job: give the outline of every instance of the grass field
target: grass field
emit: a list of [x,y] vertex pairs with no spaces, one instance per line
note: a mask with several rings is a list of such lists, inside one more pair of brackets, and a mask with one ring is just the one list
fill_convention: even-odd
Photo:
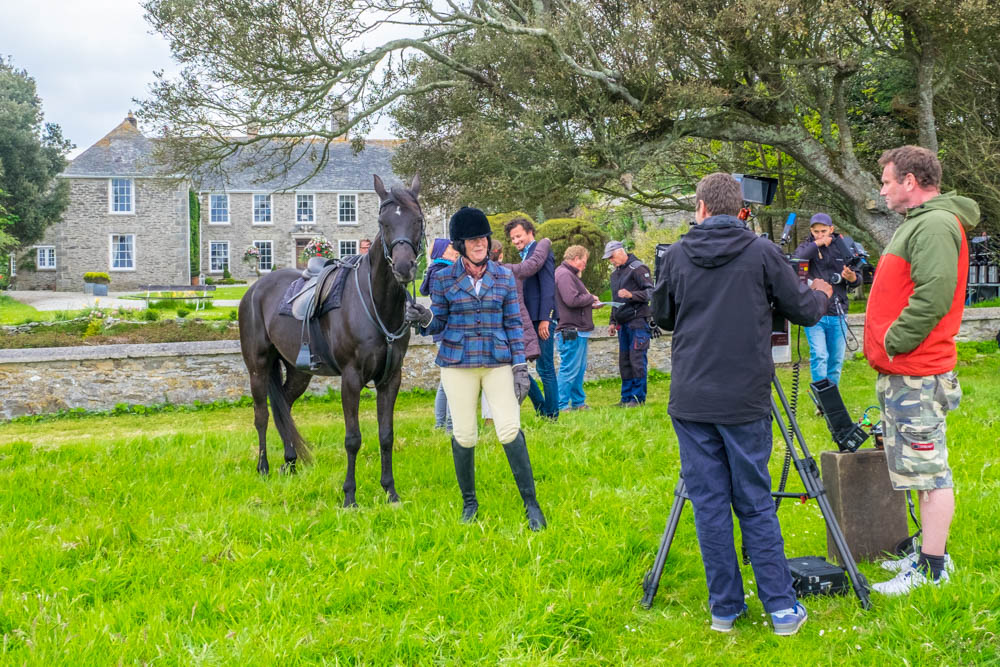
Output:
[[[666,413],[668,379],[653,380],[647,407],[625,411],[613,407],[618,387],[613,381],[587,385],[592,412],[565,413],[555,425],[525,414],[524,424],[549,530],[530,534],[501,448],[492,434],[485,435],[477,455],[481,519],[472,526],[457,523],[460,505],[447,438],[432,429],[432,396],[408,393],[397,404],[395,472],[402,505],[386,504],[380,486],[373,397],[362,400],[364,446],[358,462],[358,509],[341,510],[344,459],[339,401],[317,399],[295,407],[298,421],[318,460],[295,476],[257,477],[251,408],[242,407],[142,416],[94,417],[0,424],[0,494],[5,515],[0,525],[0,661],[6,664],[420,664],[481,662],[486,664],[983,665],[1000,663],[1000,477],[996,474],[1000,436],[1000,355],[986,346],[963,346],[960,376],[966,396],[948,423],[959,505],[949,545],[958,569],[947,587],[919,590],[909,599],[874,598],[874,609],[863,612],[854,596],[805,600],[811,617],[797,637],[777,638],[765,625],[750,568],[744,568],[751,615],[729,636],[709,631],[704,577],[689,508],[683,516],[652,611],[639,607],[641,578],[653,561],[678,473],[677,447]],[[784,502],[780,514],[789,555],[826,554],[824,528],[816,503]],[[874,401],[874,372],[857,360],[846,363],[843,391],[854,416]],[[814,453],[831,448],[828,433],[808,404],[800,419]],[[862,563],[871,582],[885,579],[877,565]],[[272,471],[282,453],[271,430]],[[773,471],[781,465],[780,447],[772,458]]]

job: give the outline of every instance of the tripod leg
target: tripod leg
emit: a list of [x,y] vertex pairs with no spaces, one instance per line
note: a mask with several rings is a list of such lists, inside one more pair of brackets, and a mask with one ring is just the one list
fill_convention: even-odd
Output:
[[795,463],[808,496],[816,499],[830,533],[833,537],[837,552],[849,575],[854,590],[864,609],[871,608],[869,583],[858,569],[830,505],[829,501],[815,462],[805,443],[804,437],[776,376],[773,376],[772,382],[788,417],[790,428],[802,449],[802,458],[796,455],[793,442],[784,426],[777,403],[772,395],[772,411]]
[[674,491],[675,498],[670,511],[664,533],[652,569],[647,572],[642,583],[644,594],[640,604],[647,609],[651,608],[657,591],[665,562],[668,555],[685,502],[688,498],[684,481],[682,477],[680,477]]

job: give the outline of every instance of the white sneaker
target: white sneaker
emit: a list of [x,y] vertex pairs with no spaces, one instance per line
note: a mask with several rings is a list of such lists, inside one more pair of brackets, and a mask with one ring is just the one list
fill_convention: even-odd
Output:
[[[918,561],[919,555],[915,552],[899,559],[882,560],[879,564],[882,569],[892,572],[899,572],[911,567],[914,567]],[[950,573],[954,571],[954,565],[950,555],[946,553],[944,557],[945,559],[945,571]]]
[[872,588],[877,592],[886,595],[901,595],[908,594],[914,589],[927,584],[936,585],[947,583],[950,579],[947,570],[942,571],[940,578],[935,581],[914,566],[901,571],[891,580],[884,582],[873,584]]

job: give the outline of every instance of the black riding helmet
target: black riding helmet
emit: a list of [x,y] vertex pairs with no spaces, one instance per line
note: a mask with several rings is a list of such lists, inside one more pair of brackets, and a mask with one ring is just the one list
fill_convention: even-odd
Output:
[[471,207],[463,207],[450,217],[449,228],[449,235],[453,246],[462,257],[479,266],[488,262],[489,252],[481,262],[473,262],[466,253],[465,241],[482,237],[492,238],[492,230],[486,215],[479,209]]

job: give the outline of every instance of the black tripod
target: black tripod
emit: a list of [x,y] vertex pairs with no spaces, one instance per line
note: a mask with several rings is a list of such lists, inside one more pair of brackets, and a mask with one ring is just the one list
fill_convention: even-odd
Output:
[[[869,587],[867,580],[858,570],[845,538],[833,513],[815,461],[808,449],[801,431],[782,388],[777,376],[773,374],[772,383],[793,433],[802,451],[801,457],[796,451],[793,439],[772,393],[771,400],[772,414],[785,440],[785,444],[805,487],[805,493],[771,492],[774,497],[799,498],[803,496],[816,499],[828,528],[834,540],[841,562],[845,565],[854,589],[864,609],[870,608]],[[666,526],[653,567],[645,576],[642,585],[645,592],[640,604],[647,609],[651,607],[658,588],[660,579],[685,502],[688,498],[684,478],[680,477],[674,491],[675,498],[669,514]]]

